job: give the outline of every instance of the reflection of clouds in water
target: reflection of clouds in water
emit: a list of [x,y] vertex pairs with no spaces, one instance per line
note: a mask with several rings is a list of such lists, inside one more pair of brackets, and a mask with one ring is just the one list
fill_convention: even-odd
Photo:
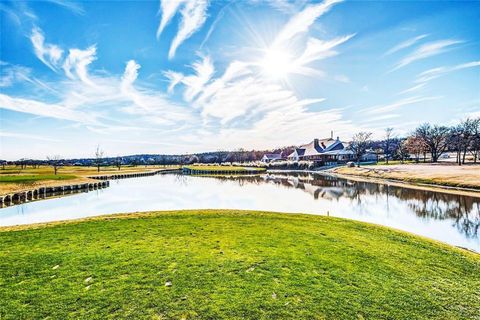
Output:
[[372,183],[351,181],[318,174],[282,174],[276,173],[244,176],[192,176],[172,174],[130,179],[120,180],[109,188],[62,198],[39,201],[0,210],[0,225],[10,225],[69,219],[121,212],[130,212],[154,210],[195,209],[247,209],[286,212],[299,212],[315,214],[327,214],[389,226],[446,242],[480,251],[480,242],[478,238],[480,199],[420,190],[410,189]]

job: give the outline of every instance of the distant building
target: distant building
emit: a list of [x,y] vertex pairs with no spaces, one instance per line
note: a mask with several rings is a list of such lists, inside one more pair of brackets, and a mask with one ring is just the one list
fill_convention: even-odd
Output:
[[354,159],[354,155],[352,151],[348,150],[348,144],[341,141],[338,136],[336,140],[332,138],[320,139],[315,139],[311,142],[296,149],[287,157],[288,160],[297,161],[303,160],[316,162],[317,165],[324,166],[350,161]]
[[261,160],[262,162],[267,163],[277,160],[282,160],[282,153],[278,153],[280,154],[264,154],[264,155]]
[[369,149],[370,150],[367,150],[365,154],[361,156],[361,161],[368,162],[377,162],[378,160],[378,156],[374,151]]

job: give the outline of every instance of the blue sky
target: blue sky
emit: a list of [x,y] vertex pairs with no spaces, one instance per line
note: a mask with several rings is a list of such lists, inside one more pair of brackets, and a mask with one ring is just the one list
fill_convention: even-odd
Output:
[[468,116],[480,116],[480,2],[412,1],[293,1],[281,0],[209,1],[205,0],[177,1],[124,1],[80,2],[54,0],[27,2],[0,2],[1,28],[0,69],[0,151],[2,159],[41,158],[55,154],[65,157],[90,157],[99,143],[108,156],[144,153],[183,153],[220,150],[259,149],[306,143],[315,137],[327,137],[333,129],[335,135],[347,140],[357,131],[371,131],[379,139],[385,127],[394,127],[398,135],[407,133],[423,122],[452,124]]

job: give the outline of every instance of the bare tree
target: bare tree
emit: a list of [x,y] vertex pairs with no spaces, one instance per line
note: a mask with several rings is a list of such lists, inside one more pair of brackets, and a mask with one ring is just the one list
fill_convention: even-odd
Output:
[[100,145],[97,145],[97,147],[95,153],[95,161],[94,159],[95,164],[97,167],[97,172],[100,172],[100,167],[103,161],[103,159],[104,151],[100,149]]
[[472,137],[469,148],[470,152],[473,156],[474,163],[477,163],[477,159],[479,158],[480,148],[480,118],[477,118],[473,120],[472,131],[473,136]]
[[420,157],[420,155],[425,153],[426,149],[427,148],[425,143],[420,137],[416,136],[409,136],[405,141],[406,147],[409,153],[414,155],[415,156],[415,160],[418,164]]
[[473,119],[467,118],[467,119],[463,121],[458,125],[461,129],[462,133],[461,147],[462,157],[462,163],[465,164],[466,156],[466,155],[468,151],[471,147],[478,129],[478,123],[479,119]]
[[394,137],[393,128],[390,127],[385,129],[384,144],[384,153],[386,164],[388,164],[391,148],[392,137],[393,139]]
[[461,163],[461,156],[463,140],[463,130],[462,128],[460,125],[453,127],[450,130],[450,134],[448,138],[448,145],[451,150],[455,150],[456,154],[456,162],[460,167]]
[[450,132],[450,128],[445,126],[441,126],[437,125],[433,126],[427,123],[426,123],[416,128],[415,135],[422,139],[426,144],[431,155],[431,162],[437,162],[439,158],[445,151],[447,147],[448,143],[448,139]]
[[114,159],[114,162],[115,166],[119,169],[117,170],[121,170],[122,161],[123,161],[122,157],[118,156]]
[[49,163],[49,165],[53,167],[54,171],[54,175],[57,175],[58,169],[62,164],[61,161],[62,157],[59,155],[55,155],[51,156],[47,156],[47,159]]
[[402,164],[404,163],[404,160],[409,158],[409,152],[408,147],[407,140],[403,140],[399,145],[397,149],[397,154],[399,157]]
[[349,148],[354,154],[357,161],[357,166],[360,166],[360,161],[362,156],[365,154],[370,142],[370,138],[372,134],[371,132],[360,132],[355,134],[352,138],[352,140],[349,146]]

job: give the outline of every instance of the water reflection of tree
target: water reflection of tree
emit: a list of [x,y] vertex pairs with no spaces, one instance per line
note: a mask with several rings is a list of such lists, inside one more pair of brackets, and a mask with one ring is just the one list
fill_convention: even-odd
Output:
[[267,183],[278,185],[287,188],[293,188],[302,190],[312,195],[314,199],[321,199],[334,200],[342,197],[354,200],[360,205],[368,197],[384,197],[388,200],[394,198],[404,201],[420,218],[442,220],[450,220],[455,227],[466,236],[470,238],[477,238],[480,227],[480,199],[466,196],[417,189],[413,189],[361,181],[354,181],[321,174],[303,173],[273,173],[258,175],[241,175],[217,176],[213,178],[226,182],[236,181],[241,186],[248,184],[253,184],[257,185]]

